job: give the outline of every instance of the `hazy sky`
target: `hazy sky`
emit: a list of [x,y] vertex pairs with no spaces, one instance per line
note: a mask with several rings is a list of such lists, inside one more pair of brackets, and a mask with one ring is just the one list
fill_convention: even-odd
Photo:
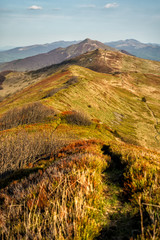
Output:
[[60,40],[81,40],[88,38],[104,42],[133,38],[143,42],[151,42],[160,43],[160,0],[110,0],[40,0],[0,0],[0,31],[1,35],[0,40],[0,47],[9,45],[14,46],[23,46],[38,43],[43,43],[52,42]]

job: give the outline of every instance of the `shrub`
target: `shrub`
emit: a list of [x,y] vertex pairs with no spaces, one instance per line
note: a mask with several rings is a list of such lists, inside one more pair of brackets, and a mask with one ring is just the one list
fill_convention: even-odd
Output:
[[55,115],[55,111],[54,110],[50,108],[45,106],[39,102],[35,102],[24,106],[22,107],[18,107],[8,111],[0,118],[0,130],[2,130],[9,129],[13,127],[17,127],[18,125],[29,124],[40,122],[42,122],[49,119],[50,117]]
[[24,168],[27,165],[36,161],[39,159],[43,159],[43,157],[48,158],[55,153],[56,150],[61,146],[61,147],[65,144],[65,140],[61,140],[56,137],[54,132],[45,131],[33,133],[30,133],[30,134],[25,131],[20,131],[18,134],[14,135],[10,135],[2,136],[0,139],[0,178],[6,177],[6,176],[11,174],[12,173],[16,170]]
[[66,121],[70,124],[76,125],[80,125],[87,126],[91,125],[91,120],[83,113],[78,111],[74,111],[69,114],[65,116]]
[[78,81],[78,77],[76,76],[74,76],[70,78],[65,84],[67,87],[71,85],[76,84]]
[[64,88],[62,87],[58,87],[60,88],[55,88],[49,91],[43,98],[44,99],[50,97],[51,97],[58,92]]
[[142,97],[142,102],[146,102],[147,101],[145,97]]
[[4,89],[3,88],[2,85],[3,83],[6,79],[6,77],[4,77],[12,71],[4,71],[0,73],[0,90]]

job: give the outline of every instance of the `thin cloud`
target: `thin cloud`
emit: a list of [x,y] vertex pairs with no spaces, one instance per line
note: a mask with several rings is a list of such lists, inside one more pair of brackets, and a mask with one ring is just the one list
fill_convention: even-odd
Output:
[[60,11],[62,9],[60,8],[54,8],[51,10],[56,11]]
[[80,5],[77,7],[82,8],[96,8],[96,6],[92,4],[87,4],[89,5]]
[[104,8],[108,9],[113,8],[117,8],[119,5],[116,3],[109,3],[105,5]]
[[41,6],[33,5],[28,8],[30,10],[42,10],[42,7]]

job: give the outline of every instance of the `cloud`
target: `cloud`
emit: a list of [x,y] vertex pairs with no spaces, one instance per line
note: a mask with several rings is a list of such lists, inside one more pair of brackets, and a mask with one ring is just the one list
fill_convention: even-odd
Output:
[[33,5],[28,8],[30,10],[42,10],[42,7],[41,6]]
[[96,8],[96,6],[92,4],[88,4],[90,5],[80,5],[77,7],[82,8]]
[[111,8],[115,8],[119,6],[117,3],[109,3],[105,5],[104,8],[108,9]]
[[54,8],[51,10],[56,11],[60,11],[62,9],[60,8]]

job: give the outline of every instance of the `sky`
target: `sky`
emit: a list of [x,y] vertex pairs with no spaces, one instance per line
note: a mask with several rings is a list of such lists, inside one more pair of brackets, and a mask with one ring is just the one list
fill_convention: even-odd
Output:
[[86,38],[90,38],[94,40],[98,40],[104,42],[114,41],[128,39],[136,39],[145,43],[156,43],[160,44],[160,0],[81,0],[0,0],[0,48],[7,46],[25,46],[29,45],[49,43],[61,40],[69,41],[76,40],[82,40]]

